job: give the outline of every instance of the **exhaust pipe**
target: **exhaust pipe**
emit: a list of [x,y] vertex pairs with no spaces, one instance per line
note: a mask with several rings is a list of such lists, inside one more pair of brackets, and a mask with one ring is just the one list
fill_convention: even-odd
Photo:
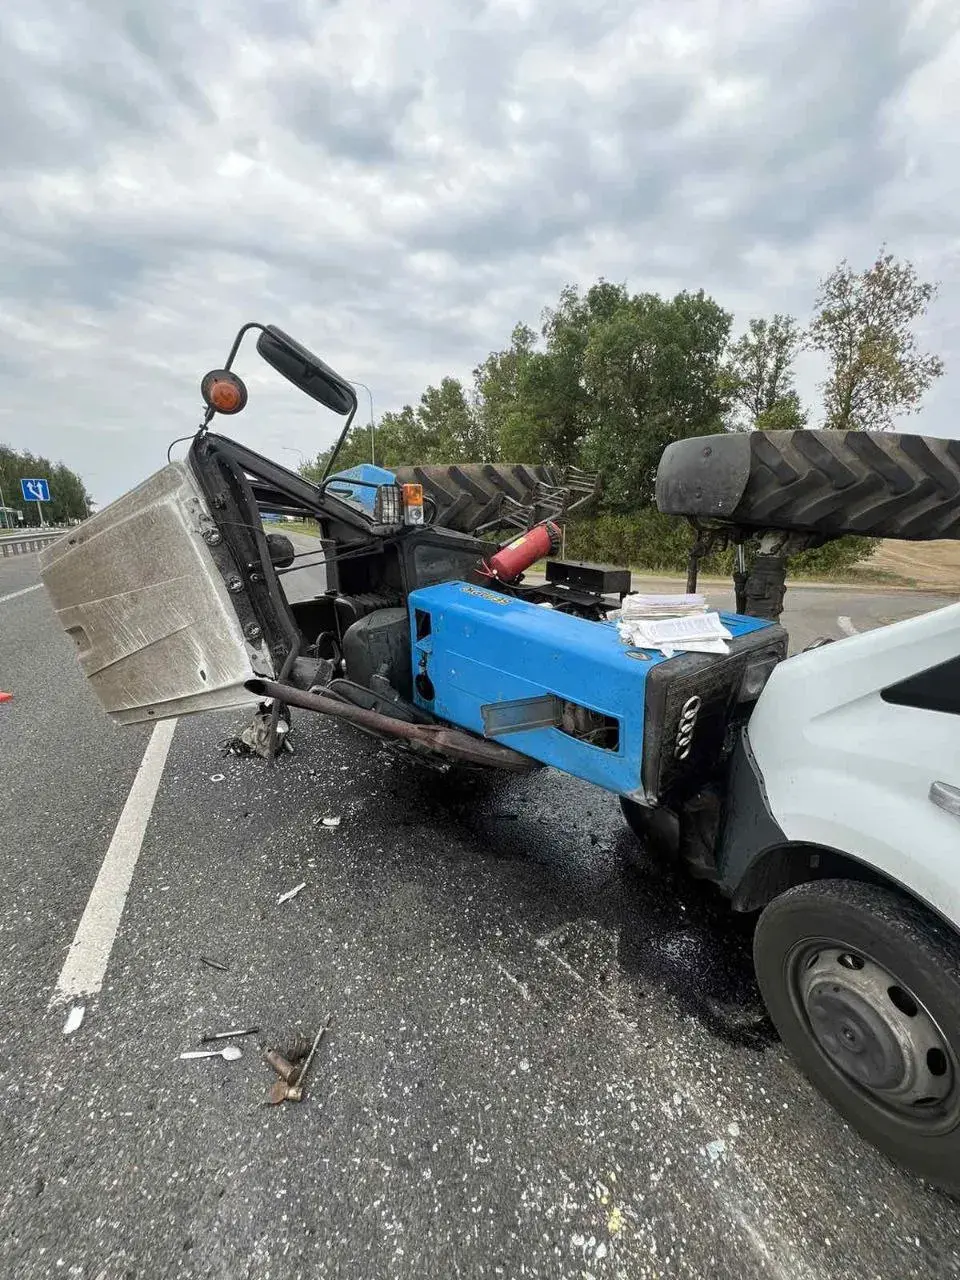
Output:
[[391,737],[406,740],[416,750],[437,753],[462,762],[499,768],[524,774],[541,766],[538,762],[511,749],[460,730],[442,725],[415,724],[390,717],[378,712],[341,701],[328,694],[311,693],[277,681],[253,678],[245,682],[245,688],[254,695],[343,720],[384,737]]

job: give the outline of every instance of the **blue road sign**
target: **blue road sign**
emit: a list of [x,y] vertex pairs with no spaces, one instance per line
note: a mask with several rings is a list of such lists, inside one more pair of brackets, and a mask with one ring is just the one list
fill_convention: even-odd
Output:
[[37,479],[21,479],[20,483],[22,495],[25,501],[50,502],[49,485],[47,479],[35,478]]

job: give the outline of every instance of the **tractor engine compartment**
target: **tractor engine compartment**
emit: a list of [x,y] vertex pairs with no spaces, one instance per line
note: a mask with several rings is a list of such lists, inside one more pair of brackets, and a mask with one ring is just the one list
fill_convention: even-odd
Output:
[[410,630],[414,671],[414,700],[421,709],[483,736],[502,740],[527,755],[647,805],[689,793],[715,774],[732,742],[732,732],[759,694],[770,671],[787,653],[786,631],[760,619],[723,615],[723,622],[733,636],[727,655],[682,654],[671,656],[626,647],[613,624],[561,614],[479,585],[455,581],[415,590],[410,597]]

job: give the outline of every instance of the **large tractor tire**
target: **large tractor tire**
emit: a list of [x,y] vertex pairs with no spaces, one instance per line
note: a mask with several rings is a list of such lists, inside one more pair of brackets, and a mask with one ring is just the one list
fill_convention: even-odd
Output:
[[960,539],[960,441],[908,434],[801,430],[770,432],[732,433],[687,439],[670,444],[661,458],[656,485],[657,504],[664,513],[744,528],[818,534],[833,537],[849,534],[908,540]]
[[394,469],[399,483],[420,483],[426,496],[436,503],[435,524],[464,533],[472,533],[498,520],[507,499],[524,506],[535,503],[537,485],[558,486],[562,476],[550,466],[501,463],[465,463],[446,465],[405,466]]

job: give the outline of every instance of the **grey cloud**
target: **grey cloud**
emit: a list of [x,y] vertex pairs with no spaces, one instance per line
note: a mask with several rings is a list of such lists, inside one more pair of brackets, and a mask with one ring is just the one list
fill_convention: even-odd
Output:
[[59,300],[68,306],[72,303],[99,309],[109,309],[115,296],[122,290],[136,285],[146,268],[143,247],[125,247],[106,241],[99,242],[93,237],[86,237],[73,243],[58,260],[43,262],[23,261],[11,266],[5,275],[5,291],[29,303],[31,299]]
[[[420,228],[418,244],[448,249],[458,245],[465,256],[495,254],[510,258],[550,245],[578,226],[646,226],[664,214],[696,220],[697,210],[677,208],[689,176],[715,179],[731,210],[705,251],[714,262],[728,257],[731,244],[755,233],[784,247],[835,218],[854,219],[867,214],[879,188],[902,168],[903,158],[885,142],[883,112],[911,73],[935,52],[940,32],[933,28],[923,39],[911,31],[912,6],[893,0],[880,0],[879,4],[838,9],[833,3],[803,6],[782,22],[777,41],[754,39],[719,48],[714,73],[762,85],[763,93],[747,114],[703,120],[697,129],[689,130],[704,92],[702,70],[694,64],[667,74],[659,69],[626,85],[620,100],[594,99],[575,81],[560,85],[550,103],[531,102],[531,122],[520,132],[525,141],[551,140],[528,175],[515,174],[487,214],[483,202],[452,217],[445,210]],[[619,168],[599,167],[592,144],[601,138],[623,157]]]
[[4,7],[6,24],[0,42],[3,55],[0,101],[5,114],[0,157],[5,165],[44,171],[51,166],[91,168],[100,162],[111,144],[132,134],[147,139],[174,125],[177,116],[186,112],[209,120],[211,111],[200,86],[181,69],[189,63],[189,42],[175,37],[189,19],[188,8],[158,7],[152,23],[135,8],[108,13],[89,8],[79,22],[57,8],[38,6],[34,28],[28,7],[11,23],[11,7]]
[[403,116],[420,95],[416,85],[406,85],[386,90],[378,89],[359,90],[347,83],[326,79],[323,71],[318,71],[312,78],[303,77],[297,82],[284,81],[278,86],[277,103],[292,130],[301,140],[317,146],[320,151],[348,158],[361,164],[394,160],[397,154],[397,138],[403,127]]

